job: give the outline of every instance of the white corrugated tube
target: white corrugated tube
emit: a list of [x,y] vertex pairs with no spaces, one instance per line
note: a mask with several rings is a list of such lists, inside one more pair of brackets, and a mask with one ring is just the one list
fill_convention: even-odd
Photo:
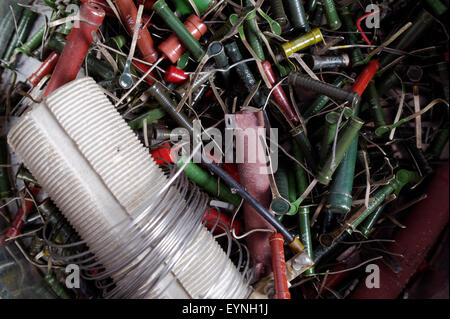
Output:
[[250,292],[249,284],[212,236],[201,223],[208,197],[196,187],[186,187],[186,177],[178,178],[168,189],[162,189],[169,183],[168,175],[153,161],[148,152],[93,79],[87,77],[72,81],[52,93],[23,116],[8,134],[8,142],[79,235],[94,255],[81,262],[82,269],[103,269],[102,278],[111,277],[115,283],[105,294],[105,298],[247,298]]

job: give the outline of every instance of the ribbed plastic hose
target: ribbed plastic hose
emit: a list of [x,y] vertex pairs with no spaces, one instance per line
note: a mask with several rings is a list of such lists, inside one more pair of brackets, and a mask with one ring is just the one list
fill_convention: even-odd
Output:
[[68,83],[46,97],[42,103],[34,105],[32,110],[23,116],[8,135],[8,142],[30,171],[81,237],[98,260],[87,260],[80,265],[91,269],[105,268],[101,279],[109,276],[114,279],[115,287],[104,294],[108,298],[246,298],[250,292],[248,284],[212,236],[201,224],[208,197],[195,188],[191,190],[176,179],[174,183],[170,183],[166,174],[158,167],[132,131],[92,78],[82,78]]

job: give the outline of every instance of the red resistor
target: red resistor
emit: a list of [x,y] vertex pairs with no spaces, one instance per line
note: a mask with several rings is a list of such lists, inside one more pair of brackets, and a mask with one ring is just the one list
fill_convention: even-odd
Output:
[[288,288],[287,274],[285,261],[284,246],[284,239],[282,235],[278,233],[273,233],[269,239],[271,249],[272,257],[272,263],[274,279],[275,291],[275,299],[292,299]]
[[379,68],[380,66],[379,62],[376,60],[370,60],[369,62],[363,70],[359,75],[352,87],[351,91],[358,93],[359,97],[361,97],[363,93]]
[[169,144],[164,142],[163,146],[157,148],[151,151],[150,153],[153,158],[157,164],[161,164],[174,163],[175,161],[175,156],[171,149]]
[[[185,51],[186,49],[175,34],[172,34],[170,37],[159,45],[158,48],[164,55],[167,58],[173,63],[176,63],[177,61]],[[207,27],[199,17],[193,14],[188,17],[184,24],[189,32],[198,40],[201,36],[205,34],[207,30]]]
[[[132,61],[133,65],[135,65],[139,70],[145,74],[150,68],[150,66],[135,60]],[[148,84],[152,85],[154,84],[154,80],[151,79],[154,78],[156,78],[153,72],[150,72],[146,78],[144,79]],[[150,78],[151,76],[152,78]]]
[[[153,40],[147,28],[139,28],[138,38],[136,44],[141,54],[143,60],[150,63],[154,63],[158,58],[158,53],[154,46]],[[134,28],[136,22],[137,12],[137,8],[132,0],[114,0],[115,4],[120,14],[122,21],[131,35],[133,34]]]
[[[272,94],[276,102],[281,108],[284,114],[295,124],[299,123],[299,118],[295,113],[284,91],[280,85],[273,89]],[[265,73],[271,85],[275,85],[277,81],[274,73],[272,69],[269,61],[265,61],[262,65]]]
[[231,219],[229,216],[222,212],[220,213],[216,210],[212,208],[206,210],[203,219],[204,223],[206,220],[208,221],[205,226],[211,231],[212,227],[216,224],[217,219],[219,219],[218,226],[215,227],[214,233],[216,234],[224,233],[224,230],[220,227],[219,226],[221,224],[225,225],[231,230],[233,228],[236,235],[240,235],[242,227],[242,223],[238,220],[235,219],[233,222],[233,226],[232,228],[231,225]]
[[188,74],[186,73],[182,70],[173,65],[170,65],[166,70],[164,79],[166,82],[175,83],[179,83],[183,82],[188,79]]
[[[59,59],[44,95],[46,96],[63,85],[75,79],[80,69],[93,39],[91,33],[95,31],[96,33],[104,18],[106,12],[97,5],[89,2],[81,4],[80,13],[81,20],[76,22],[67,38],[66,44]],[[76,26],[78,22],[79,27]]]
[[[7,231],[5,236],[1,244],[3,245],[8,238],[13,238],[19,235],[24,224],[34,204],[32,201],[27,200],[26,202],[25,200],[25,209],[24,211],[22,205],[20,205],[19,209],[10,227]],[[41,188],[39,187],[31,187],[30,189],[33,195],[33,197],[36,197],[39,192]],[[25,198],[30,198],[28,194]]]
[[34,73],[29,76],[28,80],[32,86],[37,86],[39,83],[44,77],[52,72],[56,65],[60,56],[61,55],[57,52],[53,51],[45,60],[41,65]]

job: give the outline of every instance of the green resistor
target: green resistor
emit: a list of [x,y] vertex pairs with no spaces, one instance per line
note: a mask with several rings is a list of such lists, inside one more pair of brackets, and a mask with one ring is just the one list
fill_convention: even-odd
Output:
[[302,0],[289,0],[287,2],[289,10],[290,17],[290,21],[294,28],[295,28],[304,32],[310,32],[311,28],[310,28],[309,24],[303,4]]
[[171,1],[175,6],[175,14],[180,17],[186,15],[190,14],[194,14],[196,13],[192,5],[193,4],[195,5],[200,15],[201,15],[206,12],[206,11],[214,2],[214,0],[171,0]]
[[324,8],[323,10],[323,5],[319,2],[316,7],[315,12],[314,10],[314,15],[311,22],[312,25],[318,27],[322,25],[322,20],[323,14]]
[[376,210],[376,211],[371,214],[363,224],[360,229],[362,235],[366,238],[368,238],[371,231],[376,223],[379,219],[383,211],[384,211],[385,205],[380,205]]
[[[188,162],[184,169],[184,171],[188,177],[210,194],[218,198],[223,201],[230,203],[237,207],[241,203],[241,198],[237,194],[233,194],[230,189],[223,183],[206,172],[198,166],[192,162]],[[182,156],[177,163],[177,165],[179,168],[183,166],[189,158]]]
[[12,10],[8,9],[6,13],[2,18],[0,22],[0,57],[3,55],[8,46],[9,41],[14,34],[15,37],[15,28],[14,17],[16,20],[20,20],[24,8],[16,3],[12,3],[11,6]]
[[340,115],[338,112],[329,112],[325,117],[325,121],[324,132],[322,140],[320,154],[319,158],[321,163],[325,160],[326,157],[329,152],[335,138],[335,136]]
[[273,12],[273,15],[275,19],[280,25],[283,30],[288,28],[289,24],[289,21],[285,12],[284,6],[282,0],[270,0],[271,8]]
[[26,40],[37,17],[37,13],[29,9],[25,8],[21,19],[18,25],[17,30],[10,42],[3,57],[3,60],[9,61],[14,52],[15,49]]
[[315,11],[319,2],[318,0],[308,0],[307,5],[307,11],[308,11],[310,15]]
[[336,30],[340,28],[342,24],[335,6],[334,0],[322,0],[322,3],[324,7],[327,19],[328,24],[331,29],[332,30]]
[[[436,19],[427,11],[422,9],[419,13],[413,20],[413,25],[400,36],[396,41],[392,43],[391,48],[397,50],[406,50],[416,43],[431,26]],[[391,53],[386,53],[380,61],[380,65],[383,67],[387,65],[397,58],[398,56]]]
[[186,48],[192,55],[195,60],[199,62],[203,57],[205,55],[205,51],[197,39],[193,36],[179,19],[169,7],[164,0],[159,0],[153,5],[153,9],[175,33],[180,41],[184,44]]
[[[221,42],[216,41],[214,41],[209,44],[208,51],[208,55],[213,57],[215,61],[216,68],[219,69],[226,69],[229,67],[228,58],[225,52],[224,47]],[[230,83],[230,70],[226,70],[228,71],[219,72],[223,78],[226,88]]]
[[432,10],[435,15],[440,16],[444,14],[447,10],[448,8],[439,0],[425,0],[425,1],[429,6]]
[[[320,112],[326,105],[330,100],[328,96],[321,94],[316,97],[312,103],[306,110],[304,113],[304,118],[308,118]],[[342,88],[347,81],[347,77],[339,75],[336,79],[332,84],[333,85],[338,88]]]
[[[288,173],[283,167],[279,167],[275,173],[274,177],[278,191],[281,196],[282,197],[287,200],[289,197],[289,190]],[[273,212],[280,215],[284,215],[289,211],[290,207],[289,203],[281,199],[276,198],[272,200],[270,207]]]
[[[301,196],[307,188],[308,186],[307,172],[297,163],[294,164],[295,175],[296,181],[297,197]],[[303,163],[304,157],[298,144],[295,140],[293,142],[292,140],[292,145],[294,157],[301,163]]]
[[[99,77],[103,80],[109,80],[113,79],[115,75],[113,70],[108,63],[105,62],[98,59],[92,54],[88,54],[86,58],[86,64],[89,74],[94,75]],[[54,34],[50,39],[47,45],[50,49],[61,53],[66,43],[66,39],[60,34]]]
[[[312,238],[310,222],[310,206],[300,206],[298,210],[298,214],[300,230],[301,234],[301,242],[304,244],[305,250],[311,259],[314,260],[314,254],[312,242]],[[305,275],[308,276],[314,275],[315,271],[313,266],[305,271]]]
[[62,299],[71,299],[70,295],[66,288],[59,282],[54,273],[51,269],[44,278],[46,282],[57,296]]
[[[43,37],[46,30],[46,25],[44,24],[32,35],[31,35],[27,41],[20,46],[16,48],[15,47],[14,54],[18,54],[20,52],[25,54],[29,57],[42,43]],[[51,16],[50,21],[52,21],[59,17],[55,11]]]
[[345,223],[349,227],[345,230],[350,234],[369,216],[393,193],[398,196],[401,190],[406,184],[411,183],[417,183],[420,179],[420,175],[416,172],[400,169],[397,173],[394,179],[390,181],[387,185],[376,191],[373,196],[373,200],[369,203],[368,207],[356,218],[351,218],[350,221]]
[[[242,81],[244,86],[250,94],[255,87],[257,82],[253,74],[250,69],[246,63],[241,63],[235,66],[235,70],[239,77]],[[243,58],[236,41],[233,41],[225,45],[225,49],[228,57],[230,58],[233,63],[236,63],[244,59]],[[253,99],[258,106],[263,106],[266,100],[264,95],[258,90],[254,95]]]
[[[343,20],[344,26],[345,31],[349,33],[345,35],[347,45],[356,45],[358,41],[356,30],[356,27],[353,20],[352,16],[350,12],[349,5],[340,9],[340,13]],[[362,52],[360,48],[356,47],[351,49],[351,57],[352,67],[356,67],[360,66],[364,64],[364,58]]]
[[34,257],[43,250],[44,245],[45,241],[39,237],[40,236],[35,235],[32,240],[29,247],[29,255],[32,257]]
[[335,171],[341,162],[356,136],[364,123],[363,121],[356,117],[351,117],[348,122],[343,128],[340,133],[337,140],[335,154],[331,153],[329,155],[316,178],[320,183],[324,185],[328,185]]
[[265,56],[262,44],[259,38],[258,31],[257,32],[256,10],[252,9],[250,12],[247,16],[244,23],[245,27],[245,33],[249,43],[252,48],[255,52],[255,53],[260,60],[265,61]]
[[368,90],[369,95],[370,99],[369,98],[370,111],[371,115],[376,127],[382,126],[386,125],[386,123],[382,109],[378,92],[375,85],[375,81],[373,80],[372,80],[369,85]]
[[289,191],[288,198],[289,202],[294,202],[297,198],[296,187],[295,174],[289,174],[287,175],[288,179],[288,185]]
[[129,121],[128,124],[132,130],[137,130],[142,128],[144,120],[147,120],[147,123],[151,123],[160,119],[164,117],[166,113],[165,112],[162,108],[156,108],[148,111],[134,119]]

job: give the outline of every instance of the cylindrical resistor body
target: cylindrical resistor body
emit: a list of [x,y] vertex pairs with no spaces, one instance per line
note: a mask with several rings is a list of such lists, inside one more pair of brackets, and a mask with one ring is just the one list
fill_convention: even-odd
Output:
[[329,112],[325,117],[325,123],[320,152],[320,162],[323,162],[329,152],[331,145],[332,145],[336,135],[337,126],[339,119],[339,113],[335,112]]
[[11,38],[14,37],[14,33],[15,27],[14,19],[20,19],[22,12],[24,8],[17,3],[12,3],[10,7],[3,16],[0,22],[0,31],[2,35],[0,38],[0,57],[2,57],[4,53],[7,48]]
[[334,154],[330,154],[325,162],[316,178],[320,183],[324,185],[328,185],[335,171],[341,162],[356,136],[364,123],[363,121],[355,117],[351,117],[348,122],[342,130],[342,134],[339,134],[338,139],[336,145],[336,149]]
[[290,17],[290,21],[292,25],[294,28],[305,32],[309,32],[311,30],[309,24],[302,0],[290,0],[286,2],[288,6]]
[[[241,63],[235,66],[235,70],[239,77],[242,81],[244,86],[250,94],[258,82],[256,80],[250,69],[246,63]],[[230,58],[233,63],[236,63],[244,59],[243,58],[242,55],[236,42],[234,41],[225,45],[225,49],[228,57]],[[252,99],[256,102],[257,106],[263,106],[265,102],[265,98],[261,92],[257,91]]]
[[[327,95],[321,94],[320,93],[313,101],[303,114],[304,118],[308,118],[320,112],[326,105],[330,100],[330,99]],[[340,88],[346,83],[348,79],[344,76],[339,75],[332,84],[334,86],[338,88]]]
[[[310,213],[309,215],[310,210],[308,206],[301,206],[298,211],[299,217],[298,215],[301,235],[301,240],[305,247],[305,250],[311,259],[312,260],[314,259],[314,255],[312,243],[312,237],[310,223]],[[309,267],[305,272],[305,276],[310,276],[314,274],[314,267]]]
[[317,166],[316,157],[311,144],[307,135],[306,134],[302,125],[299,125],[294,129],[290,132],[292,136],[299,146],[304,157],[308,165],[313,172],[317,171]]
[[272,9],[274,18],[280,25],[282,29],[286,29],[289,25],[289,21],[284,8],[283,1],[281,0],[270,0],[271,9]]
[[347,213],[351,210],[352,196],[352,192],[356,159],[358,143],[358,139],[356,136],[353,140],[351,145],[347,151],[335,174],[335,177],[331,183],[330,190],[327,200],[327,207],[329,212],[333,214],[338,213],[343,214]]
[[286,266],[285,262],[284,245],[283,247],[284,240],[282,235],[278,233],[273,233],[269,239],[272,257],[272,263],[274,279],[275,291],[275,299],[291,299],[291,297],[288,286]]
[[[3,56],[3,60],[8,61],[13,54],[16,47],[25,41],[29,34],[37,17],[37,13],[27,8],[25,8],[22,16],[17,26],[17,30],[14,34],[12,39],[9,44],[4,55]],[[1,35],[4,36],[6,35]]]
[[[208,54],[214,58],[216,68],[219,69],[226,69],[229,67],[228,58],[225,52],[224,46],[220,42],[216,41],[214,41],[209,44],[208,50]],[[223,71],[219,72],[224,80],[225,86],[228,86],[230,82],[230,72],[228,69],[227,71]]]
[[369,100],[370,110],[371,116],[374,122],[376,127],[383,126],[387,125],[386,121],[385,121],[383,112],[380,101],[380,98],[375,85],[375,82],[372,80],[369,85],[368,90],[369,88],[369,95],[370,99]]
[[[357,44],[358,39],[356,34],[356,27],[353,21],[353,19],[349,9],[349,7],[344,7],[340,9],[340,13],[344,24],[344,30],[349,33],[345,34],[346,44],[353,45]],[[357,67],[363,64],[364,58],[361,50],[358,46],[350,50],[351,60],[353,67]]]
[[[20,206],[18,211],[15,217],[6,233],[5,238],[13,238],[19,235],[24,224],[29,214],[34,206],[34,202],[29,200],[24,202],[25,203],[24,207]],[[31,193],[32,193],[34,197],[36,197],[41,189],[40,187],[32,187],[31,189]]]
[[333,56],[321,56],[309,55],[305,56],[304,60],[311,69],[315,71],[318,70],[326,70],[338,68],[345,68],[349,66],[350,60],[349,56],[344,53],[344,54]]
[[342,24],[335,6],[334,0],[322,0],[322,3],[324,7],[327,19],[328,24],[331,30],[336,30],[340,28]]
[[445,13],[448,9],[440,0],[425,0],[425,1],[432,10],[435,15],[439,16]]
[[44,95],[46,96],[61,86],[75,79],[87,54],[89,47],[93,39],[91,33],[96,31],[101,24],[106,13],[99,7],[90,3],[82,3],[80,10],[80,15],[81,19],[79,23],[80,27],[78,28],[73,28],[67,39],[66,44],[59,59]]
[[314,79],[306,75],[300,74],[301,73],[292,72],[289,76],[289,84],[294,86],[298,86],[323,94],[340,101],[345,101],[349,102],[352,106],[356,105],[359,97],[357,93],[348,91],[337,87],[331,84]]
[[270,208],[275,214],[282,215],[286,214],[289,211],[290,207],[289,203],[287,202],[289,199],[289,190],[288,173],[283,167],[279,167],[274,175],[275,182],[279,193],[285,200],[278,198],[273,198],[271,203]]
[[372,59],[361,72],[358,76],[356,80],[351,89],[352,92],[356,92],[360,98],[362,95],[380,67],[380,63],[376,60]]
[[[143,60],[147,62],[152,63],[156,62],[158,57],[158,53],[154,46],[153,40],[147,28],[138,28],[138,38],[136,44]],[[120,14],[122,20],[130,35],[133,35],[137,17],[138,10],[137,10],[136,6],[132,0],[113,0]]]
[[[299,119],[292,107],[281,85],[277,85],[272,91],[273,98],[280,107],[285,116],[295,124],[299,123]],[[271,85],[275,86],[277,81],[269,61],[265,61],[262,65],[265,73]]]
[[371,231],[381,216],[383,211],[384,211],[385,205],[381,205],[369,216],[363,224],[360,229],[361,233],[365,238],[369,237]]
[[182,70],[173,65],[170,65],[166,70],[165,74],[164,75],[164,79],[166,82],[173,83],[181,83],[187,80],[189,75]]
[[[178,18],[174,13],[168,6],[164,0],[159,0],[153,5],[153,9],[164,21],[174,32],[178,38],[185,47],[192,55],[195,60],[200,61],[204,55],[205,51],[200,44],[197,39]],[[196,24],[193,24],[195,28],[199,28],[198,32],[203,33],[206,32],[206,26],[197,25],[198,23],[197,21]],[[195,15],[190,15],[190,21],[193,20]],[[198,21],[201,19],[197,17]],[[162,49],[159,47],[160,51]]]
[[[201,15],[206,12],[206,11],[214,2],[214,0],[171,0],[172,4],[173,2],[175,6],[175,14],[178,16],[183,16],[188,14],[192,14],[196,13],[196,12],[193,7],[194,4],[200,15]],[[152,0],[152,3],[156,1]]]
[[[181,42],[179,37],[175,34],[173,34],[158,46],[158,50],[162,52],[172,63],[176,63],[181,56],[186,50],[186,46]],[[207,31],[207,27],[200,18],[195,15],[190,15],[185,22],[184,25],[193,37],[197,40]]]
[[256,10],[251,10],[247,15],[245,20],[244,23],[245,34],[250,45],[258,58],[264,61],[265,60],[265,56],[263,46],[258,34],[256,16]]
[[231,192],[230,188],[211,175],[195,164],[186,160],[188,159],[182,156],[178,162],[177,161],[177,166],[181,168],[185,163],[184,171],[190,179],[191,179],[209,193],[224,201],[228,202],[232,204],[237,207],[240,203],[241,200],[239,196]]
[[[225,214],[226,213],[219,212],[215,209],[211,208],[206,210],[203,218],[203,222],[206,222],[205,226],[211,230],[214,226],[217,223],[230,229],[234,229],[235,234],[240,234],[242,229],[242,223],[235,219],[232,223],[232,218]],[[222,227],[216,226],[213,233],[224,233],[225,231]]]
[[303,49],[320,42],[323,41],[323,36],[319,28],[315,28],[309,32],[292,40],[281,45],[283,51],[285,56],[288,57],[297,52]]
[[[419,13],[413,20],[413,25],[398,38],[390,47],[397,50],[406,50],[409,48],[420,39],[427,29],[431,27],[435,19],[430,13],[423,9]],[[383,56],[380,60],[380,62],[383,67],[387,65],[398,57],[398,56],[390,53]]]
[[40,81],[47,75],[51,73],[55,67],[59,59],[60,55],[58,52],[53,51],[50,54],[36,71],[27,78],[31,85],[36,86],[37,86]]
[[354,218],[351,217],[346,224],[349,227],[345,230],[350,234],[376,210],[392,193],[398,194],[401,190],[407,183],[418,182],[420,178],[419,174],[414,171],[410,171],[402,169],[396,173],[396,177],[392,180],[385,186],[378,190],[373,194],[373,200],[369,204],[365,211],[360,214]]
[[[33,34],[29,37],[28,38],[26,42],[24,42],[19,46],[15,48],[14,53],[15,54],[19,53],[20,52],[30,56],[34,50],[35,50],[41,45],[45,31],[47,30],[47,26],[44,24]],[[59,18],[59,15],[55,12],[50,16],[50,21],[54,21],[55,19]]]

